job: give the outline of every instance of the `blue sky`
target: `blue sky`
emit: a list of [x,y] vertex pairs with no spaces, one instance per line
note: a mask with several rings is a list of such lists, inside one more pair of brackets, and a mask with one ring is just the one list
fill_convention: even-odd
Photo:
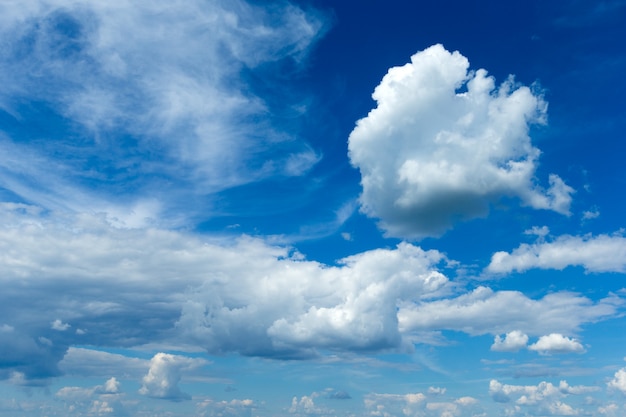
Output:
[[317,1],[170,0],[93,2],[70,0],[4,0],[0,10],[0,416],[417,416],[422,417],[621,416],[626,414],[626,283],[624,139],[626,82],[626,1],[501,2]]

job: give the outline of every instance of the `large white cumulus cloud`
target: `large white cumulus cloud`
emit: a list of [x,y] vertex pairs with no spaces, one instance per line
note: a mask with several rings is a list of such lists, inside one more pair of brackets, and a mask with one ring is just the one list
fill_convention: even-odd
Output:
[[573,190],[554,174],[549,176],[549,188],[543,189],[535,181],[534,176],[540,151],[531,144],[529,129],[531,125],[545,123],[547,106],[541,96],[528,87],[517,85],[511,77],[498,87],[485,70],[468,71],[469,61],[458,52],[451,53],[438,44],[411,56],[411,63],[390,69],[372,95],[378,106],[357,123],[349,138],[349,153],[352,164],[361,171],[363,189],[361,198],[362,210],[370,216],[381,219],[380,224],[390,235],[415,238],[440,235],[456,221],[485,215],[491,202],[505,196],[518,197],[525,206],[568,214]]

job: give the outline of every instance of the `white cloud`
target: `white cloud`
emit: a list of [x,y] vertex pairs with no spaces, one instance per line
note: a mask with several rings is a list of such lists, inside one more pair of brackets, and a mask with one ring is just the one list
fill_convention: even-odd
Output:
[[[42,214],[13,205],[0,205],[0,285],[12,295],[0,307],[0,317],[11,317],[12,338],[0,338],[0,361],[7,370],[0,377],[7,379],[12,371],[24,372],[28,378],[57,375],[62,371],[76,375],[91,374],[107,377],[123,375],[110,369],[127,369],[122,372],[140,377],[148,367],[145,361],[69,346],[76,345],[135,347],[151,343],[158,351],[203,349],[211,353],[232,353],[268,357],[309,357],[327,351],[343,352],[411,349],[413,343],[441,343],[441,338],[432,338],[442,330],[499,335],[515,329],[536,337],[550,333],[575,334],[581,325],[614,316],[622,302],[616,295],[594,302],[584,296],[566,292],[552,293],[537,301],[515,291],[494,291],[483,286],[469,293],[451,283],[438,267],[447,260],[442,253],[403,242],[394,248],[372,250],[348,257],[331,266],[307,260],[290,249],[245,236],[232,240],[205,239],[182,232],[153,229],[121,229],[112,227],[99,216],[61,216],[54,213]],[[83,333],[52,331],[49,317],[62,317]],[[28,358],[29,369],[16,369],[12,365]],[[41,301],[35,305],[27,302],[34,297]],[[37,338],[44,337],[51,343],[43,344]],[[14,286],[16,276],[24,286]]]
[[119,392],[120,384],[115,377],[112,377],[106,381],[104,386],[103,388],[103,392],[109,394],[114,394]]
[[515,385],[503,384],[496,380],[491,380],[489,386],[489,393],[494,401],[503,403],[512,402],[521,410],[525,410],[528,414],[521,412],[518,415],[578,415],[581,411],[562,401],[573,395],[578,395],[589,392],[597,391],[597,387],[587,386],[570,387],[566,381],[561,381],[558,387],[548,382],[543,381],[536,385]]
[[528,340],[528,336],[522,332],[517,330],[515,330],[506,334],[503,340],[499,335],[495,336],[493,345],[491,347],[491,351],[506,352],[514,352],[526,347]]
[[611,389],[619,391],[626,395],[626,368],[622,368],[616,372],[613,379],[606,384]]
[[[34,146],[3,135],[0,145],[7,152],[0,162],[2,184],[23,198],[47,208],[106,212],[128,224],[150,224],[141,218],[163,210],[185,210],[175,201],[276,175],[303,175],[321,157],[293,132],[284,132],[273,127],[271,97],[259,97],[244,72],[252,73],[272,91],[287,88],[273,78],[272,64],[288,61],[300,66],[310,47],[325,31],[325,18],[310,7],[305,11],[289,3],[278,2],[272,7],[261,7],[242,0],[172,2],[167,0],[98,2],[83,3],[70,0],[7,0],[0,3],[0,41],[4,46],[0,52],[0,83],[5,86],[0,93],[0,107],[24,123],[32,121],[32,108],[45,107],[51,125],[71,124],[73,130],[55,135],[53,128]],[[88,191],[89,185],[96,183],[99,192]],[[303,105],[295,101],[285,106]]]
[[530,125],[545,122],[547,106],[541,96],[528,87],[517,85],[511,77],[496,89],[494,79],[483,69],[468,72],[469,61],[458,52],[450,53],[439,44],[412,55],[410,64],[390,69],[372,95],[378,106],[357,123],[349,138],[349,154],[352,165],[360,169],[363,189],[361,199],[362,209],[367,215],[381,219],[380,225],[389,235],[415,238],[440,235],[457,220],[469,219],[486,215],[490,204],[505,196],[518,197],[524,204],[537,209],[547,209],[568,215],[573,190],[554,174],[549,175],[549,188],[545,190],[535,183],[534,178],[540,151],[532,145],[528,134]]
[[[441,389],[442,392],[434,392],[427,395],[422,393],[396,394],[389,394],[373,393],[367,394],[364,398],[365,407],[368,411],[368,415],[385,417],[400,416],[441,417],[452,417],[469,416],[471,415],[480,416],[479,401],[472,397],[467,396],[449,401],[440,401],[441,396],[445,393],[445,389]],[[432,401],[433,396],[437,398],[437,401]]]
[[569,338],[557,333],[552,333],[552,334],[541,336],[537,342],[527,347],[529,350],[536,351],[542,354],[561,353],[583,353],[585,350],[581,343],[575,339]]
[[491,334],[497,335],[509,332],[512,327],[528,335],[544,335],[550,333],[573,333],[579,330],[581,323],[594,322],[616,314],[619,306],[623,304],[622,300],[614,296],[610,296],[595,303],[588,298],[569,292],[560,292],[548,294],[540,299],[534,300],[517,291],[495,291],[486,287],[479,287],[471,292],[452,298],[438,300],[426,303],[407,305],[398,312],[401,331],[406,333],[443,329],[461,331],[472,335]]
[[106,381],[104,385],[99,385],[90,388],[70,386],[72,387],[64,387],[58,390],[55,396],[66,401],[82,401],[91,399],[95,395],[103,395],[120,394],[120,384],[115,377],[112,377]]
[[465,397],[461,397],[454,402],[462,406],[469,406],[474,405],[479,403],[479,401],[475,398],[467,396]]
[[206,364],[206,361],[199,359],[195,359],[182,356],[163,353],[158,353],[150,360],[150,367],[147,374],[142,379],[143,384],[139,391],[140,394],[146,395],[155,398],[166,399],[174,401],[178,401],[192,398],[188,395],[180,391],[178,384],[182,376],[183,371],[193,370]]
[[531,268],[554,269],[561,270],[569,266],[583,266],[587,272],[626,272],[626,238],[620,235],[577,236],[563,235],[550,242],[540,242],[533,244],[522,244],[510,253],[502,251],[494,253],[486,270],[492,273],[509,273],[514,271],[523,272]]
[[70,328],[71,326],[67,323],[63,323],[61,320],[57,319],[51,323],[51,328],[58,331],[64,331]]

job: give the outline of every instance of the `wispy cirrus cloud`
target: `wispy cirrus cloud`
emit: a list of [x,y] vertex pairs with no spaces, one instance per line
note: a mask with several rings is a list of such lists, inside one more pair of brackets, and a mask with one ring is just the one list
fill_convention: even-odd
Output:
[[272,85],[271,70],[289,64],[296,69],[326,26],[324,17],[313,10],[305,11],[287,3],[278,3],[274,8],[264,8],[241,1],[182,2],[152,1],[101,3],[80,3],[67,0],[30,0],[22,2],[7,1],[0,5],[2,43],[0,79],[5,87],[0,94],[0,107],[13,119],[0,144],[13,158],[0,163],[0,185],[25,200],[51,208],[106,213],[133,227],[132,215],[142,201],[153,200],[154,208],[145,215],[157,219],[162,211],[194,211],[190,205],[177,205],[176,201],[197,199],[223,189],[273,176],[302,175],[321,158],[318,153],[292,131],[284,131],[272,121],[272,109],[266,98],[256,93],[253,78]]

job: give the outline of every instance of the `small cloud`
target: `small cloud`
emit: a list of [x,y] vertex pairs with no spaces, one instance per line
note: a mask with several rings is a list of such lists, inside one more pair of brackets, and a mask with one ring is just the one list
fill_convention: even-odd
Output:
[[182,375],[182,371],[194,369],[206,363],[207,361],[163,353],[158,353],[151,359],[148,374],[143,377],[143,384],[138,393],[154,398],[165,399],[173,401],[179,401],[186,400],[191,398],[188,394],[181,392],[178,385]]
[[478,403],[478,400],[472,397],[466,396],[464,397],[459,398],[454,402],[462,406],[468,406],[473,405]]
[[446,388],[436,387],[432,387],[432,386],[428,388],[428,394],[433,395],[444,395],[447,389]]
[[343,232],[342,234],[341,232],[341,236],[344,240],[348,241],[352,241],[353,239],[352,235],[351,234],[347,232]]
[[37,339],[41,345],[49,346],[53,346],[53,342],[49,339],[45,337],[41,336]]
[[552,333],[552,334],[540,337],[538,341],[528,347],[529,350],[536,351],[541,354],[564,353],[584,353],[585,351],[582,345],[575,339],[569,338],[557,333]]
[[352,398],[349,393],[348,393],[344,391],[335,391],[333,390],[329,393],[328,398],[335,399],[342,399],[340,400],[346,399],[350,399]]
[[582,220],[589,220],[597,218],[600,216],[600,213],[598,209],[597,208],[593,208],[593,209],[586,211],[584,211],[582,216]]
[[491,351],[504,352],[515,352],[527,346],[528,336],[520,331],[516,330],[510,332],[505,335],[504,339],[498,335],[494,337],[494,342],[491,347]]
[[284,171],[286,175],[291,176],[301,176],[305,174],[315,165],[321,160],[321,156],[317,154],[311,150],[299,153],[290,155],[285,164]]
[[59,319],[57,319],[52,322],[51,323],[51,328],[54,330],[61,331],[65,331],[71,327],[68,323],[64,323]]
[[111,378],[105,382],[104,388],[104,392],[108,394],[118,393],[119,391],[120,384],[115,377]]
[[548,235],[549,233],[549,228],[546,226],[539,227],[537,226],[533,226],[532,228],[524,231],[524,234],[529,235],[534,235],[539,237],[542,238]]
[[0,333],[7,333],[12,332],[14,331],[14,327],[6,324],[2,324],[4,325],[0,326]]

